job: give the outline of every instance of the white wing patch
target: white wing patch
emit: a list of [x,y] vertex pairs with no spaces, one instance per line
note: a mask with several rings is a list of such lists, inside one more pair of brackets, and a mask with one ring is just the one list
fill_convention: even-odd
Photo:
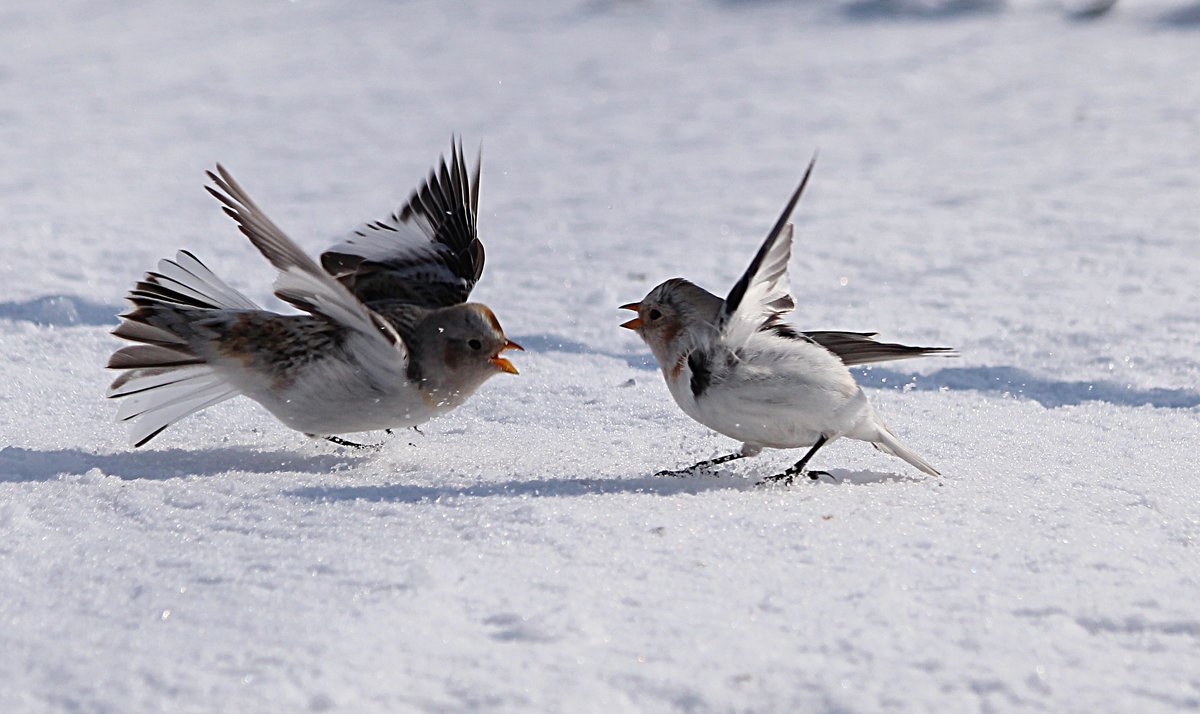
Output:
[[327,249],[323,255],[334,257],[322,259],[326,268],[336,279],[354,273],[362,262],[386,263],[389,271],[399,279],[409,279],[458,284],[469,290],[471,282],[455,274],[445,260],[450,252],[445,244],[434,242],[434,231],[424,217],[413,214],[404,222],[394,215],[385,220],[360,226],[343,240]]
[[401,222],[397,216],[393,215],[386,220],[365,224],[354,231],[345,239],[327,249],[330,252],[345,253],[355,255],[365,260],[382,261],[395,258],[410,259],[434,255],[431,230],[422,218],[415,216],[410,217],[409,222]]
[[468,173],[460,142],[452,142],[450,160],[443,158],[440,163],[411,195],[404,206],[386,219],[364,224],[320,255],[322,267],[365,302],[396,301],[434,308],[457,304],[466,301],[483,268],[485,254],[476,229],[480,165],[477,161],[473,175]]
[[722,326],[722,334],[727,344],[735,349],[745,344],[756,331],[794,309],[795,303],[791,296],[787,270],[790,258],[793,234],[793,225],[789,223],[767,253],[760,269],[748,285],[737,309],[727,316]]

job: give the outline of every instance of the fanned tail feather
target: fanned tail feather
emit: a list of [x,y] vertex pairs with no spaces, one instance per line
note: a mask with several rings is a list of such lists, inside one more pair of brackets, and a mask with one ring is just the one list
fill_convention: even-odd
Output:
[[194,320],[205,313],[216,310],[258,310],[254,303],[220,279],[189,252],[181,250],[173,260],[165,259],[159,262],[157,271],[148,272],[127,296],[135,309],[121,315],[122,321],[112,334],[137,343],[117,350],[109,360],[107,367],[125,371],[110,385],[106,397],[123,399],[116,419],[130,423],[130,439],[135,447],[142,446],[167,427],[184,417],[237,395],[238,390],[207,365],[205,359],[193,350],[191,338],[195,337]]
[[210,368],[204,367],[201,371],[188,378],[149,388],[124,398],[117,420],[130,423],[130,439],[135,447],[140,447],[167,427],[186,416],[238,395],[238,390],[226,382]]

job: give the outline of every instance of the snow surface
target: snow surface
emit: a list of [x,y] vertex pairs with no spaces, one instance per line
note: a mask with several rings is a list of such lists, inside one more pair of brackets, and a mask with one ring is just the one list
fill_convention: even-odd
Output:
[[[1073,20],[1059,3],[874,0],[846,2],[448,2],[140,3],[7,1],[0,9],[0,365],[0,712],[556,711],[839,712],[1167,711],[1200,708],[1200,361],[1200,4],[1132,1],[1093,21]],[[221,160],[283,227],[314,252],[361,221],[388,215],[448,146],[451,131],[484,148],[481,228],[490,261],[476,294],[529,351],[515,356],[523,375],[496,378],[462,409],[369,455],[306,440],[242,399],[183,422],[134,452],[103,396],[114,315],[129,284],[158,259],[186,246],[253,299],[269,300],[270,269],[201,189],[204,170]],[[663,481],[649,474],[729,451],[735,445],[683,416],[616,307],[679,273],[723,293],[741,272],[816,148],[821,160],[797,215],[796,323],[811,329],[880,330],[886,339],[959,347],[962,358],[894,363],[861,374],[870,397],[902,438],[945,473],[943,485],[860,443],[839,441],[815,460],[840,480],[764,490],[751,484],[800,456],[773,451],[708,478]]]

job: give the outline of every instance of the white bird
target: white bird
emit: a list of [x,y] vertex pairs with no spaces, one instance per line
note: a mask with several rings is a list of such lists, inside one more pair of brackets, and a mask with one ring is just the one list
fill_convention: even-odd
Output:
[[188,251],[179,251],[174,260],[164,259],[126,296],[133,306],[112,334],[139,343],[115,351],[107,367],[124,371],[110,386],[107,396],[123,400],[117,418],[130,424],[130,442],[139,447],[185,416],[242,394],[256,401],[288,427],[345,445],[362,446],[339,438],[334,434],[419,425],[462,404],[487,379],[498,372],[518,373],[501,352],[521,347],[507,338],[489,307],[465,302],[482,272],[485,254],[476,232],[480,164],[469,177],[460,144],[453,144],[450,165],[444,159],[401,210],[385,220],[365,225],[321,255],[323,268],[277,227],[219,164],[208,188],[255,246],[280,271],[273,287],[277,296],[308,314],[281,315],[263,309],[221,280]]
[[870,404],[847,367],[854,365],[950,352],[950,348],[927,348],[875,342],[873,333],[839,332],[799,332],[783,322],[784,315],[794,309],[787,272],[794,229],[788,220],[807,183],[815,163],[815,156],[794,194],[748,268],[724,300],[680,277],[668,280],[655,287],[639,302],[620,306],[639,314],[621,326],[636,331],[652,350],[674,400],[687,415],[715,431],[743,442],[741,452],[703,461],[681,471],[663,471],[659,475],[682,475],[740,458],[758,455],[764,447],[783,449],[810,447],[802,458],[785,471],[764,480],[791,483],[795,476],[807,473],[812,479],[826,472],[806,470],[808,462],[820,448],[841,436],[869,442],[882,451],[899,457],[925,473],[936,476],[940,472],[898,440]]

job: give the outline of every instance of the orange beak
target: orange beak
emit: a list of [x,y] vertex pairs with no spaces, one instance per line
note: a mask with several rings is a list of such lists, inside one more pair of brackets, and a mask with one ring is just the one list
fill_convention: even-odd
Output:
[[[632,330],[636,330],[641,328],[642,322],[639,317],[636,317],[620,325],[621,327]],[[621,306],[619,309],[630,310],[636,312],[640,310],[640,303],[629,303]]]
[[[498,354],[488,360],[499,370],[511,374],[519,374],[518,370],[508,359],[501,357]],[[508,339],[505,344],[501,347],[500,352],[510,349],[514,349],[520,351],[524,351],[524,347]]]

